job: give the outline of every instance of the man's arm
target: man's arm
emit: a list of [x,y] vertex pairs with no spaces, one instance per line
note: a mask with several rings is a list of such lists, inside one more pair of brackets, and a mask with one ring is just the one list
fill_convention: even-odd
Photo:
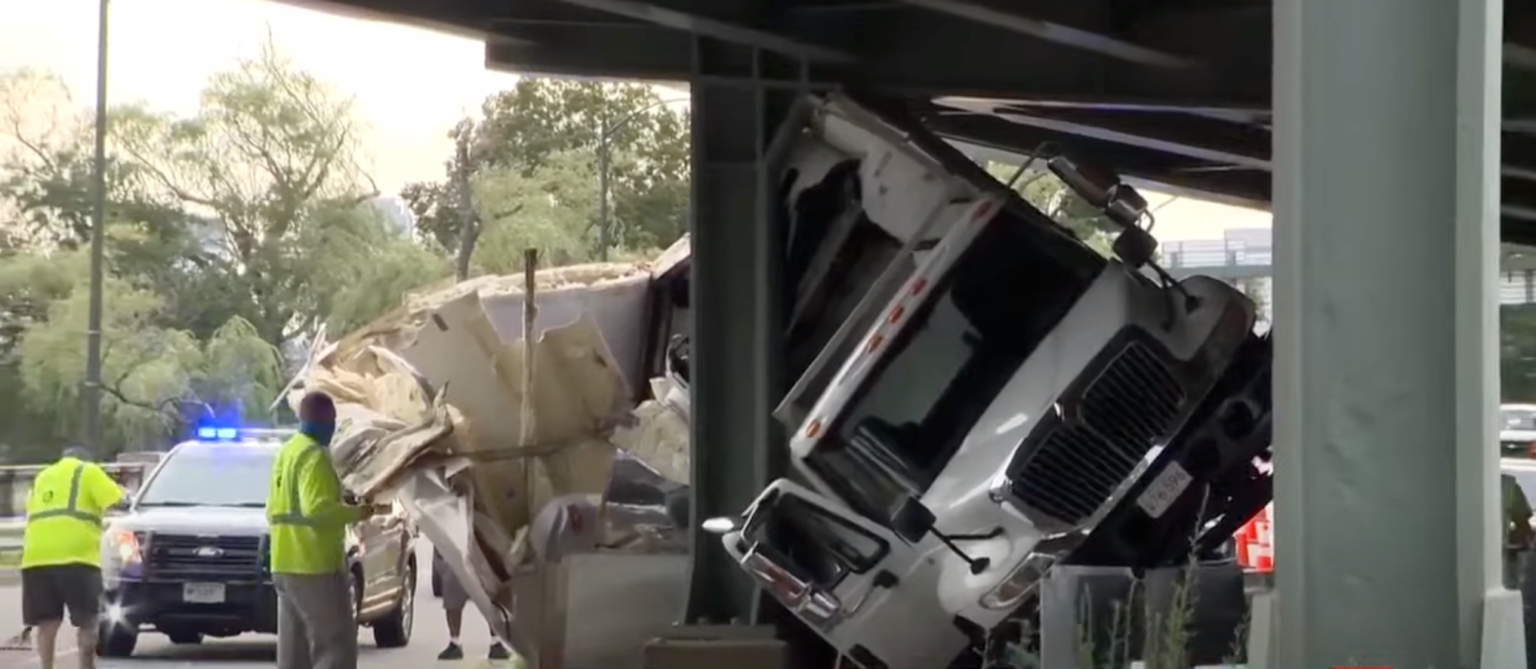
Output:
[[113,507],[122,501],[125,496],[124,490],[98,464],[86,464],[86,468],[82,475],[82,489],[88,493],[91,499],[100,510],[104,511]]
[[368,515],[368,508],[342,503],[340,481],[328,453],[323,451],[309,456],[302,465],[299,482],[302,499],[316,505],[312,508],[305,510],[305,514],[318,524],[326,526],[344,526],[363,519]]
[[26,514],[29,515],[34,511],[35,499],[37,495],[38,483],[42,475],[42,471],[33,477],[26,500],[25,507]]

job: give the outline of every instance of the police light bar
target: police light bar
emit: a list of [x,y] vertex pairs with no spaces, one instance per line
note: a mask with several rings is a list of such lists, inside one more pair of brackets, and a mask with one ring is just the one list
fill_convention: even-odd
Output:
[[233,428],[199,427],[197,431],[197,437],[201,440],[212,440],[229,441],[239,439],[239,429]]

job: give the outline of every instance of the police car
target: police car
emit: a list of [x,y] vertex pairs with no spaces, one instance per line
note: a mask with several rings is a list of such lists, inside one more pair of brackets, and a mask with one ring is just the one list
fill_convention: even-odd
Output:
[[[138,635],[148,630],[165,635],[175,644],[196,644],[206,637],[226,637],[248,632],[276,633],[276,596],[269,567],[268,528],[264,509],[271,469],[281,445],[294,431],[200,427],[197,439],[179,444],[162,458],[127,505],[126,513],[109,518],[103,534],[102,564],[105,592],[97,653],[111,658],[132,655]],[[353,602],[360,626],[369,626],[379,647],[403,647],[411,638],[417,568],[413,532],[398,506],[394,513],[376,515],[349,528],[347,535],[347,566],[352,577]]]

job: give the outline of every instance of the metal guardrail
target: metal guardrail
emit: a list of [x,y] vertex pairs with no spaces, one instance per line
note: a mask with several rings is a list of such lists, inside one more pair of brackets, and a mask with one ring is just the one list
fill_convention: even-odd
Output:
[[[0,466],[0,570],[13,569],[19,561],[25,523],[23,519],[31,485],[36,476],[46,465],[28,465],[24,466]],[[100,466],[121,485],[131,491],[137,488],[152,465],[148,463],[108,463]]]
[[1250,244],[1241,240],[1184,240],[1163,243],[1160,248],[1162,264],[1167,268],[1202,268],[1243,266],[1268,269],[1272,264],[1272,244]]
[[[1273,271],[1273,247],[1271,243],[1252,243],[1242,240],[1186,240],[1165,242],[1160,246],[1162,266],[1174,276],[1181,278],[1196,275],[1205,275],[1226,280],[1256,280],[1267,283]],[[1500,275],[1499,297],[1501,305],[1536,304],[1536,269],[1531,268],[1530,260],[1506,258],[1502,262],[1503,270]],[[1419,271],[1406,268],[1402,271]]]

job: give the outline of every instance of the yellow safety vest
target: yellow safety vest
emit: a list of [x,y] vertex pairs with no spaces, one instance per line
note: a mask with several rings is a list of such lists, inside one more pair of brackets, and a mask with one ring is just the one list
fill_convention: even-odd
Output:
[[327,450],[308,435],[298,434],[288,440],[280,450],[274,463],[266,506],[266,512],[270,527],[270,568],[273,573],[306,575],[335,573],[345,570],[345,527],[361,518],[360,510],[342,503],[340,482]]
[[122,499],[122,491],[99,466],[73,458],[64,458],[40,471],[34,481],[27,503],[27,522],[24,530],[22,568],[72,564],[100,567],[100,544],[104,511]]

